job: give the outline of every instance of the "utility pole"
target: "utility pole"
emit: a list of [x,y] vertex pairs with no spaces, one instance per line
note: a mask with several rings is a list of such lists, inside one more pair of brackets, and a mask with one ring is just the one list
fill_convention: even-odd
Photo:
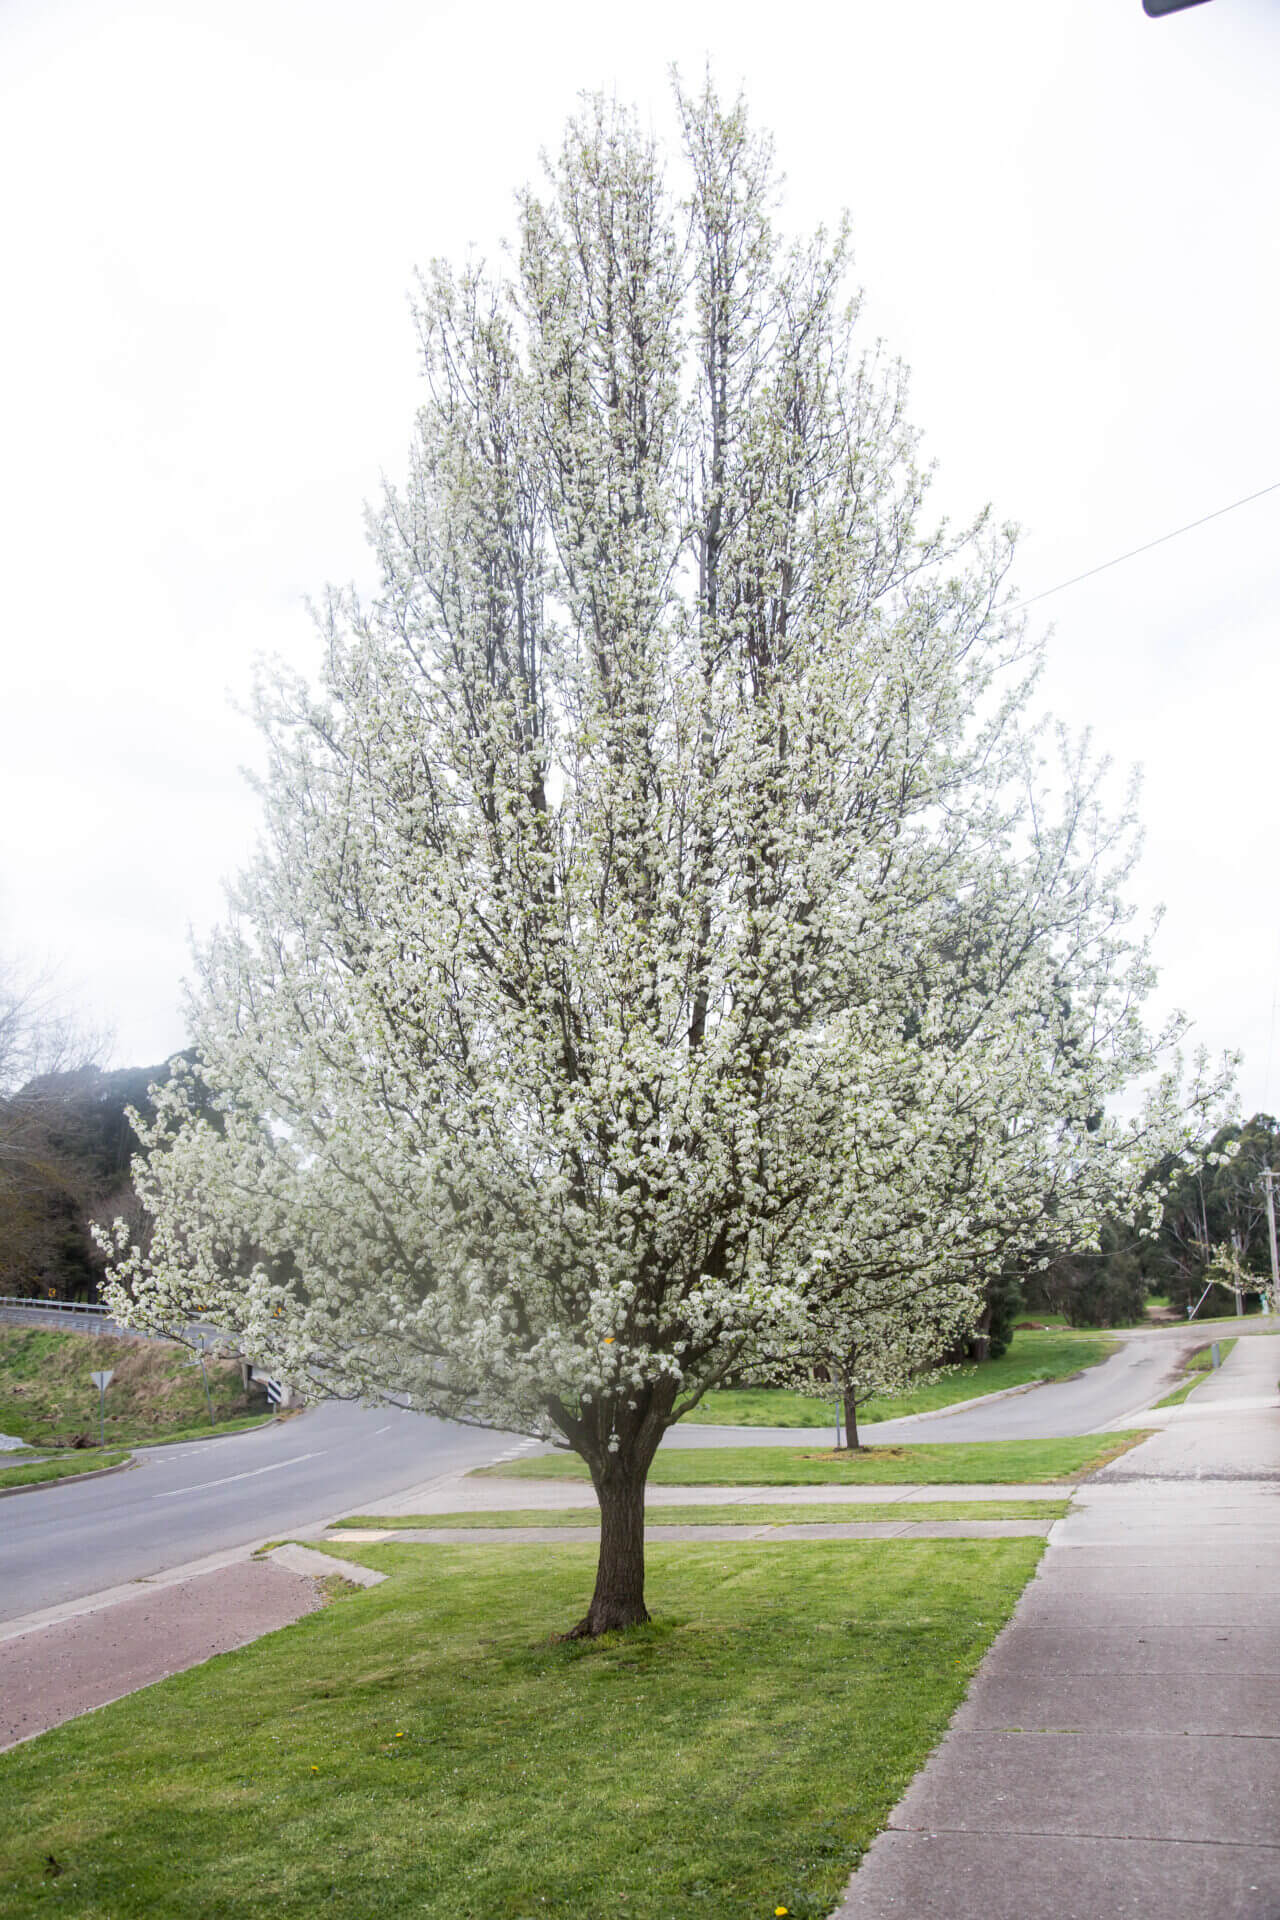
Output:
[[1272,1281],[1270,1307],[1273,1314],[1280,1310],[1280,1258],[1277,1251],[1277,1233],[1274,1191],[1275,1171],[1269,1167],[1260,1171],[1266,1200],[1268,1220]]

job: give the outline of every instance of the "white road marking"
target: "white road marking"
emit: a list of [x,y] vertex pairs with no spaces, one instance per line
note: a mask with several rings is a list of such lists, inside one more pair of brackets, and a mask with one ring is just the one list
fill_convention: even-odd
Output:
[[389,1424],[379,1429],[375,1430],[373,1437],[377,1437],[386,1432],[391,1430],[391,1422]]
[[192,1485],[155,1494],[152,1498],[167,1498],[215,1487],[278,1470],[320,1455],[328,1449],[310,1452],[259,1468]]

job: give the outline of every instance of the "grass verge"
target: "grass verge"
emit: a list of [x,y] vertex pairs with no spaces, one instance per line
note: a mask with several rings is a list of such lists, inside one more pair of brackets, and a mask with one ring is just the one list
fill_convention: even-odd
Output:
[[234,1920],[323,1910],[354,1920],[404,1913],[446,1920],[735,1920],[787,1909],[794,1920],[828,1916],[859,1857],[943,1730],[971,1675],[1038,1563],[1042,1541],[650,1546],[651,1626],[590,1644],[552,1639],[580,1613],[594,1574],[594,1546],[328,1547],[392,1574],[384,1584],[0,1756],[0,1917],[16,1920],[48,1907],[73,1920],[192,1913]]
[[[868,1400],[859,1407],[859,1420],[869,1423],[935,1411],[964,1400],[1027,1385],[1064,1379],[1108,1357],[1121,1343],[1106,1333],[1051,1330],[1016,1331],[1008,1351],[998,1360],[967,1364],[951,1371],[936,1382],[892,1397]],[[710,1391],[686,1419],[692,1423],[831,1429],[834,1417],[832,1404],[782,1389],[744,1388]]]
[[[667,1448],[659,1451],[647,1476],[650,1484],[679,1485],[940,1484],[1032,1484],[1073,1480],[1091,1473],[1149,1436],[1144,1430],[1072,1438],[868,1447],[851,1454],[783,1446],[728,1448]],[[502,1478],[587,1480],[587,1467],[576,1454],[560,1452],[523,1458],[473,1470],[477,1475]]]
[[[730,1505],[650,1506],[646,1512],[646,1528],[692,1524],[727,1525],[773,1525],[945,1520],[1056,1519],[1064,1516],[1070,1503],[1068,1499],[984,1500],[814,1503],[805,1505],[746,1502]],[[334,1523],[336,1529],[450,1529],[596,1526],[599,1522],[598,1506],[567,1509],[518,1509],[421,1515],[349,1517]]]
[[183,1435],[203,1437],[242,1416],[257,1417],[242,1384],[239,1362],[210,1360],[206,1363],[217,1428],[210,1425],[201,1374],[186,1350],[172,1343],[16,1327],[0,1327],[0,1431],[39,1447],[67,1446],[79,1434],[96,1443],[99,1433],[99,1395],[89,1376],[95,1369],[114,1372],[105,1400],[105,1444],[131,1445]]
[[130,1457],[127,1451],[85,1450],[49,1458],[20,1460],[16,1465],[0,1469],[0,1490],[11,1487],[38,1484],[76,1477],[86,1473],[102,1471],[121,1464]]
[[133,1443],[135,1447],[148,1448],[195,1441],[252,1429],[272,1424],[287,1416],[269,1410],[246,1414],[220,1421],[212,1428],[206,1419],[198,1425],[182,1428]]
[[[1184,1365],[1188,1377],[1175,1389],[1155,1403],[1155,1410],[1182,1403],[1204,1380],[1213,1369],[1212,1364],[1211,1344],[1193,1352]],[[1225,1359],[1236,1343],[1235,1337],[1217,1341],[1221,1360]]]

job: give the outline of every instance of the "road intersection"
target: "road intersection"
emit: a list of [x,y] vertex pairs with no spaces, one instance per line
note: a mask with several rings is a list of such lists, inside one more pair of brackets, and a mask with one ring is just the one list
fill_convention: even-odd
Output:
[[[527,1443],[516,1437],[467,1428],[392,1406],[326,1402],[271,1425],[212,1440],[137,1450],[135,1468],[115,1476],[35,1490],[0,1506],[0,1622],[220,1552],[250,1547],[263,1539],[312,1531],[339,1513],[368,1510],[398,1495],[444,1483]],[[1069,1381],[1029,1388],[957,1408],[866,1427],[868,1442],[989,1440],[1077,1435],[1125,1425],[1168,1389],[1186,1352],[1205,1341],[1206,1331],[1176,1326],[1125,1336],[1119,1353]],[[665,1446],[800,1444],[822,1431],[680,1425],[664,1441]]]

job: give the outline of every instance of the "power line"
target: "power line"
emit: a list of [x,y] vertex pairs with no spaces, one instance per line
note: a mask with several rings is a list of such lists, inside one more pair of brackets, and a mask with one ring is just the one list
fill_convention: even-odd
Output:
[[1178,528],[1045,590],[1015,603],[1015,608],[1024,608],[1183,535],[1241,507],[1280,489],[1280,480],[1237,501],[1213,511],[1192,522]]

